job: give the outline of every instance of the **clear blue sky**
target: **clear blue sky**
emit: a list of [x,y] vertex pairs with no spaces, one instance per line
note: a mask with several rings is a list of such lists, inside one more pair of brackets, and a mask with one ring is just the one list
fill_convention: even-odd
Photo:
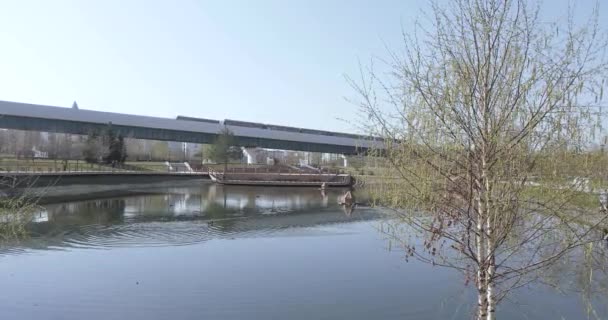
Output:
[[[367,62],[372,55],[385,55],[384,42],[398,46],[402,22],[406,29],[427,4],[426,0],[340,1],[319,0],[309,1],[243,1],[59,0],[8,0],[0,2],[0,99],[70,107],[75,99],[81,108],[167,117],[182,115],[219,119],[226,118],[339,131],[354,131],[353,126],[337,118],[356,119],[357,108],[343,99],[354,94],[344,80],[343,74],[356,74],[358,59]],[[549,1],[545,6],[551,15],[560,15],[567,7],[567,0]],[[577,7],[584,9],[594,1],[577,1]]]

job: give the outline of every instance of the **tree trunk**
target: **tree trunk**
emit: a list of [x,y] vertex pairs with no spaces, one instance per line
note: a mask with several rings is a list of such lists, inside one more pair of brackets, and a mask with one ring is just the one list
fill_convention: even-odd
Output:
[[493,272],[494,267],[489,266],[483,270],[479,270],[478,273],[482,275],[484,279],[478,279],[478,301],[477,320],[495,320],[495,310],[494,289],[494,285],[492,281],[490,276]]
[[[486,304],[487,302],[486,320],[495,320],[495,307],[494,290],[494,286],[492,278],[493,276],[495,267],[493,266],[494,262],[492,261],[489,267],[486,275],[487,279],[486,284]],[[494,260],[493,255],[490,260]]]
[[485,247],[486,243],[483,219],[483,214],[484,210],[481,196],[478,194],[477,199],[478,220],[476,226],[476,241],[477,249],[476,251],[478,264],[478,268],[476,277],[476,281],[478,293],[478,305],[477,320],[486,320],[488,306],[487,295],[487,283],[485,257],[486,251]]
[[488,218],[488,225],[487,230],[489,234],[487,241],[487,258],[486,285],[486,299],[487,305],[486,320],[495,320],[495,305],[496,303],[494,297],[494,275],[496,266],[495,265],[495,256],[493,250],[494,246],[493,235],[492,233],[493,229],[490,225],[492,219]]
[[487,279],[486,275],[486,271],[482,265],[477,273],[477,279],[478,299],[477,320],[487,320],[488,303],[487,294],[488,290],[488,286],[486,280]]
[[486,251],[484,263],[486,298],[486,320],[494,320],[495,316],[494,286],[495,258],[495,245],[494,241],[495,233],[492,208],[492,192],[493,190],[488,173],[485,149],[483,147],[482,170],[483,191],[484,199],[484,209],[483,214],[485,217],[485,241],[486,239],[485,247]]
[[485,145],[482,144],[481,151],[481,162],[479,168],[479,178],[475,180],[475,189],[477,204],[477,225],[476,232],[477,256],[478,268],[477,277],[478,299],[478,305],[477,320],[494,320],[493,280],[494,268],[494,257],[493,226],[491,216],[491,208],[490,189],[485,150]]

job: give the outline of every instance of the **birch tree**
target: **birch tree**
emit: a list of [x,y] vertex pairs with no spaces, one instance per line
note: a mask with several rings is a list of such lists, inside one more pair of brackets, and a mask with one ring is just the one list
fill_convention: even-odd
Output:
[[[428,25],[417,24],[415,33],[403,33],[403,49],[388,51],[388,58],[374,61],[361,69],[361,79],[348,79],[357,94],[368,131],[384,138],[384,149],[376,150],[389,161],[397,179],[384,182],[376,186],[375,198],[377,203],[393,210],[399,218],[397,223],[386,226],[386,234],[402,245],[407,257],[461,271],[466,279],[474,282],[478,292],[476,319],[494,319],[497,304],[513,290],[536,280],[541,272],[577,248],[599,239],[592,231],[604,224],[604,216],[597,215],[598,207],[589,204],[589,194],[560,171],[550,177],[539,175],[538,160],[558,150],[575,153],[585,149],[593,138],[600,119],[604,80],[607,69],[605,57],[606,37],[598,28],[598,7],[593,8],[590,18],[581,25],[575,24],[571,14],[564,22],[548,23],[541,19],[540,7],[523,0],[454,0],[447,3],[432,2]],[[424,242],[418,242],[412,233],[422,235]]]

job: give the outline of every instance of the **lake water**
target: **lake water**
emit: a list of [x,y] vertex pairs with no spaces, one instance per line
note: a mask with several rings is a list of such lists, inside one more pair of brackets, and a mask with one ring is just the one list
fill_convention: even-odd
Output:
[[[192,183],[187,186],[130,189],[127,196],[46,205],[31,226],[32,238],[2,247],[0,253],[0,319],[471,319],[475,296],[471,285],[466,286],[461,275],[452,271],[412,261],[406,262],[399,250],[391,250],[379,230],[387,217],[373,209],[360,207],[351,212],[343,210],[336,201],[342,190],[332,190],[323,195],[315,189],[234,187]],[[594,312],[589,312],[579,293],[569,291],[559,292],[544,286],[534,285],[519,290],[499,308],[498,319],[584,319],[607,318],[608,309],[606,296],[596,296],[593,302]]]

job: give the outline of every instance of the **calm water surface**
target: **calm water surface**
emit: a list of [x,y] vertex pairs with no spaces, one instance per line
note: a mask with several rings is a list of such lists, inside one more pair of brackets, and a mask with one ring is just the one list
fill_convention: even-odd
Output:
[[[388,244],[379,231],[385,216],[372,209],[360,207],[351,212],[343,210],[336,202],[341,190],[332,190],[323,197],[318,189],[225,187],[208,184],[193,185],[131,190],[136,195],[48,205],[31,226],[32,237],[19,243],[3,246],[0,253],[0,319],[471,319],[474,296],[471,286],[465,286],[461,275],[448,270],[404,260],[399,250],[388,250]],[[499,319],[587,319],[588,313],[580,295],[574,292],[560,292],[540,286],[532,286],[519,291],[499,309]],[[605,295],[594,301],[595,312],[601,320],[608,314]]]

